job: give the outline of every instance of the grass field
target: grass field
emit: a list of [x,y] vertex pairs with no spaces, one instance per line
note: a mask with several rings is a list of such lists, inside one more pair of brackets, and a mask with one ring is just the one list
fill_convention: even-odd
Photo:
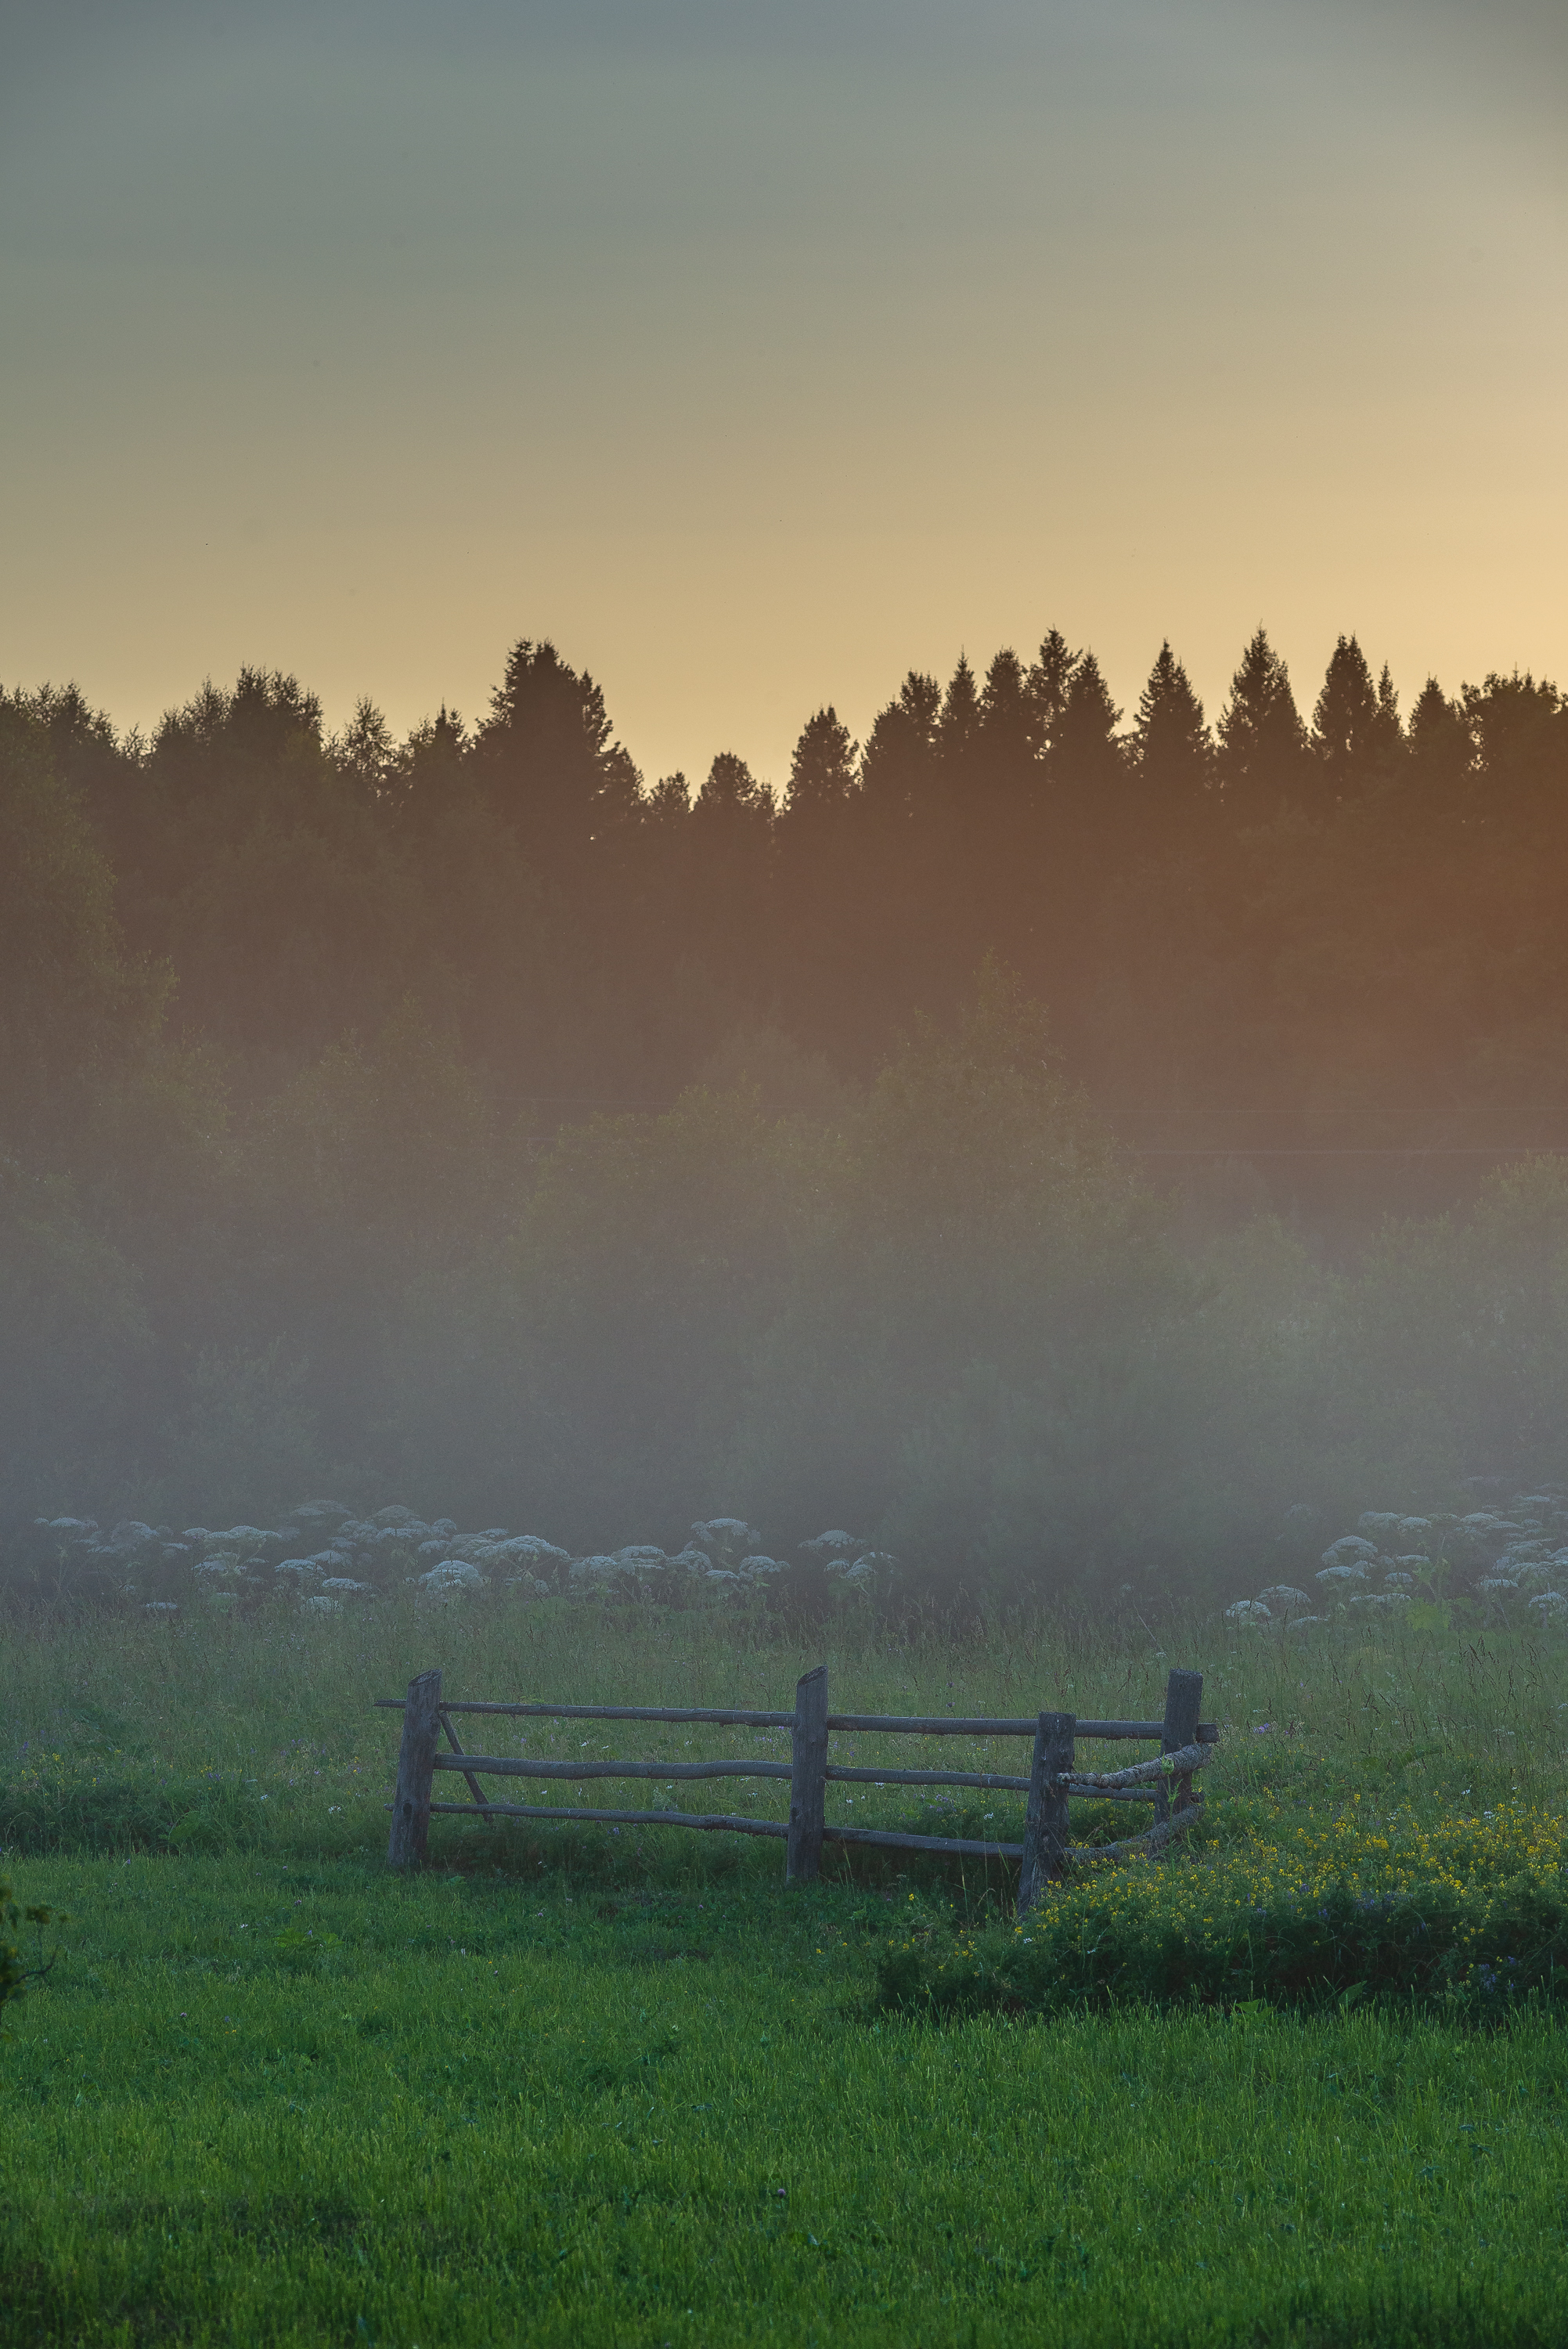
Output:
[[[293,1623],[83,1624],[7,1643],[0,1671],[6,1742],[0,1827],[18,1897],[66,1909],[56,1971],[13,2014],[0,2064],[0,2325],[13,2343],[1558,2343],[1568,2337],[1568,2061],[1551,2004],[1527,2004],[1488,2029],[1425,2001],[1276,2013],[1259,2002],[1073,2006],[1046,2021],[1001,2011],[926,2021],[878,2002],[890,1950],[918,1933],[955,1948],[1007,1931],[1002,1871],[835,1859],[830,1881],[785,1891],[779,1846],[648,1832],[485,1830],[438,1822],[430,1872],[407,1882],[380,1869],[397,1721],[367,1702],[438,1661],[451,1693],[779,1706],[819,1654],[744,1625],[542,1608]],[[1161,1869],[1160,1897],[1193,1896],[1285,1832],[1356,1832],[1363,1854],[1412,1849],[1459,1816],[1561,1817],[1568,1673],[1563,1651],[1429,1634],[1284,1651],[1196,1628],[1164,1634],[1171,1660],[1206,1670],[1205,1712],[1225,1723],[1202,1847]],[[1157,1713],[1167,1658],[1084,1632],[958,1648],[831,1647],[834,1708]],[[587,1749],[675,1759],[686,1734],[622,1726]],[[907,1820],[919,1798],[874,1791],[852,1816]],[[584,1724],[555,1723],[526,1745],[583,1751]]]

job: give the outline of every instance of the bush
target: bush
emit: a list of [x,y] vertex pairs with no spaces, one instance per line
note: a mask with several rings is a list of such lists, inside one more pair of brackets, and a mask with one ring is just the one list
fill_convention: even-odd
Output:
[[1568,1991],[1568,1899],[1562,1822],[1517,1806],[1426,1831],[1407,1814],[1380,1828],[1351,1813],[1329,1823],[1310,1813],[1294,1829],[1161,1862],[1145,1860],[1055,1889],[1025,1919],[966,1928],[926,1911],[889,1943],[879,1964],[882,2004],[942,2017],[993,2010],[1045,2013],[1084,2004],[1349,2006],[1367,1998],[1435,2002],[1472,2015],[1495,2015],[1529,1998],[1558,2000]]
[[17,1910],[12,1898],[12,1888],[8,1879],[0,1878],[0,2008],[22,1995],[25,1987],[26,1974],[19,1948],[10,1937],[17,1920]]
[[11,1937],[23,1915],[41,1938],[43,1929],[52,1921],[52,1912],[47,1907],[35,1904],[22,1912],[13,1899],[10,1881],[0,1877],[0,2010],[24,1994],[27,1982],[49,1969],[44,1962],[32,1969],[26,1967],[20,1948]]

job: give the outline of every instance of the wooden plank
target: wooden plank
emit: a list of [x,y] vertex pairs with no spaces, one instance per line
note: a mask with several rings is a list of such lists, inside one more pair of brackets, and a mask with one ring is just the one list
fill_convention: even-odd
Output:
[[[616,1810],[497,1803],[490,1806],[499,1816],[524,1818],[563,1825],[583,1822],[636,1826],[672,1826],[705,1831],[727,1831],[785,1840],[789,1831],[783,1823],[751,1819],[744,1816],[703,1815],[660,1809]],[[947,1854],[1017,1860],[1022,1855],[1023,1846],[854,1827],[824,1825],[824,1841]],[[434,1814],[480,1819],[485,1814],[470,1804],[432,1803]]]
[[[769,1728],[793,1727],[794,1714],[735,1709],[571,1705],[483,1701],[452,1701],[443,1705],[442,1713],[559,1719],[623,1720]],[[1034,1737],[1037,1718],[979,1718],[830,1715],[827,1725],[830,1731],[873,1733]],[[1079,1721],[1077,1733],[1079,1739],[1157,1739],[1162,1733],[1161,1722]],[[1202,1722],[1197,1725],[1195,1743],[1211,1744],[1219,1742],[1219,1725]],[[377,1709],[404,1711],[406,1699],[372,1700]]]
[[[724,1759],[702,1763],[640,1763],[615,1761],[558,1761],[467,1753],[459,1748],[459,1758],[438,1754],[432,1766],[440,1771],[460,1771],[472,1781],[473,1775],[576,1781],[607,1778],[655,1781],[702,1780],[727,1777],[791,1779],[791,1763]],[[824,1771],[826,1781],[879,1785],[956,1786],[985,1791],[1027,1791],[1028,1779],[988,1773],[884,1770],[828,1764]],[[484,1800],[478,1784],[469,1784],[476,1800]]]
[[1018,1914],[1023,1915],[1038,1899],[1047,1883],[1059,1881],[1064,1872],[1068,1823],[1068,1797],[1065,1780],[1073,1769],[1076,1722],[1074,1715],[1042,1712],[1038,1718],[1026,1814],[1024,1847],[1017,1899]]
[[[669,1782],[736,1777],[791,1779],[791,1765],[788,1763],[720,1760],[702,1763],[638,1763],[610,1760],[565,1762],[468,1754],[461,1760],[438,1754],[433,1765],[438,1770],[504,1777],[576,1781],[605,1778]],[[484,1800],[476,1785],[476,1799]]]
[[930,1837],[895,1831],[829,1825],[824,1827],[825,1841],[899,1849],[923,1851],[954,1856],[1020,1860],[1025,1847],[1020,1844],[995,1843],[953,1837]]
[[798,1682],[792,1733],[792,1763],[787,1854],[787,1882],[814,1881],[819,1873],[823,1834],[828,1732],[828,1677],[825,1663],[801,1676]]
[[826,1770],[827,1781],[899,1786],[958,1786],[987,1791],[1026,1791],[1029,1782],[1026,1777],[989,1773],[971,1773],[933,1770],[899,1770],[846,1766],[829,1764]]
[[[1176,1668],[1168,1677],[1165,1717],[1161,1725],[1161,1754],[1177,1754],[1198,1743],[1198,1713],[1202,1687],[1202,1674]],[[1156,1825],[1161,1824],[1175,1811],[1185,1809],[1192,1801],[1191,1772],[1190,1768],[1177,1777],[1174,1805],[1164,1789],[1156,1809]]]
[[[757,1820],[739,1816],[717,1816],[655,1809],[618,1810],[556,1806],[526,1806],[496,1802],[487,1806],[498,1816],[523,1818],[569,1825],[581,1822],[641,1826],[656,1825],[678,1826],[706,1831],[727,1831],[784,1840],[789,1831],[782,1822]],[[432,1813],[478,1819],[486,1813],[469,1804],[432,1803]]]
[[[1038,1718],[995,1717],[829,1715],[829,1731],[907,1734],[1035,1737]],[[1079,1740],[1154,1740],[1161,1736],[1163,1723],[1158,1721],[1078,1720],[1076,1733]],[[1196,1742],[1217,1743],[1221,1733],[1216,1723],[1202,1723],[1197,1728]]]
[[[560,1719],[623,1720],[757,1727],[790,1727],[794,1719],[793,1713],[726,1708],[688,1708],[555,1704],[528,1702],[451,1701],[442,1707],[446,1713]],[[377,1708],[402,1710],[405,1700],[373,1700]]]
[[1088,1795],[1144,1784],[1169,1785],[1170,1777],[1191,1771],[1204,1764],[1205,1749],[1195,1742],[1114,1773],[1087,1773],[1076,1770],[1069,1779],[1069,1792]]
[[1124,1788],[1102,1788],[1085,1784],[1074,1776],[1067,1781],[1067,1791],[1070,1800],[1114,1803],[1140,1803],[1155,1805],[1158,1798],[1156,1786],[1152,1784]]
[[[440,1715],[440,1723],[454,1754],[460,1756],[465,1753],[444,1711]],[[482,1802],[484,1798],[477,1778],[469,1769],[464,1771],[470,1792],[476,1802]],[[445,1766],[445,1757],[438,1755],[433,1759],[433,1767]]]
[[1104,1846],[1069,1846],[1065,1856],[1069,1867],[1082,1868],[1104,1859],[1151,1855],[1190,1826],[1199,1816],[1204,1798],[1199,1794],[1188,1807],[1157,1822],[1140,1835]]
[[403,1868],[423,1865],[426,1857],[432,1781],[438,1727],[441,1674],[438,1669],[420,1674],[409,1682],[407,1695],[387,1863],[389,1868]]
[[[459,1748],[457,1755],[436,1754],[431,1765],[435,1771],[463,1774],[477,1802],[485,1800],[476,1775],[580,1783],[602,1779],[675,1783],[731,1778],[791,1780],[791,1764],[725,1759],[704,1763],[563,1762],[467,1753]],[[1027,1792],[1031,1780],[1000,1774],[881,1770],[827,1764],[823,1774],[827,1783],[851,1783],[875,1786],[956,1787],[979,1791]],[[1081,1799],[1155,1801],[1157,1761],[1139,1767],[1138,1777],[1150,1781],[1146,1789],[1117,1783],[1122,1773],[1103,1783],[1091,1776],[1072,1775],[1065,1781],[1069,1796]]]

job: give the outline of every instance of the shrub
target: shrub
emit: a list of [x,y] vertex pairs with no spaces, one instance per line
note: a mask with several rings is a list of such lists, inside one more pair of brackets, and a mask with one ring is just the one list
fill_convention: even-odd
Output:
[[1146,1860],[1053,1889],[1026,1919],[965,1928],[926,1913],[889,1943],[879,1964],[882,2003],[942,2016],[995,2009],[1047,2013],[1082,2003],[1348,2005],[1366,1998],[1434,2001],[1471,2014],[1495,2014],[1531,1996],[1554,2001],[1568,1992],[1568,1899],[1562,1822],[1519,1806],[1425,1829],[1407,1813],[1381,1826],[1353,1811],[1331,1822],[1311,1813],[1287,1831],[1277,1812],[1243,1842],[1162,1862]]

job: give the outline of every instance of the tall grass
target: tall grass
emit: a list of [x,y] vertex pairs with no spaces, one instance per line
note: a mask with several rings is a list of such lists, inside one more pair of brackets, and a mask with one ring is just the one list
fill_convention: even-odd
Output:
[[[448,1695],[789,1709],[799,1673],[826,1659],[835,1710],[1018,1714],[1057,1705],[1083,1716],[1159,1717],[1167,1671],[1177,1662],[1205,1672],[1204,1710],[1226,1733],[1208,1776],[1216,1811],[1256,1795],[1332,1802],[1355,1785],[1418,1808],[1511,1799],[1532,1807],[1561,1807],[1568,1751],[1568,1642],[1550,1635],[1411,1632],[1394,1620],[1312,1633],[1302,1644],[1224,1631],[1205,1617],[1161,1627],[1159,1642],[1135,1623],[1019,1619],[957,1642],[929,1633],[892,1641],[841,1623],[789,1630],[769,1618],[483,1602],[428,1609],[397,1600],[358,1614],[302,1621],[297,1616],[42,1619],[0,1646],[0,1844],[34,1851],[157,1847],[181,1829],[204,1847],[349,1851],[380,1843],[397,1721],[373,1700],[399,1694],[414,1671],[440,1665]],[[483,1730],[489,1750],[674,1759],[747,1749],[746,1733],[634,1724],[490,1723]],[[946,1740],[943,1758],[955,1766],[1026,1769],[1019,1744]],[[832,1789],[843,1817],[903,1816],[906,1798]],[[843,1737],[836,1750],[869,1762],[896,1757],[890,1744]],[[754,1797],[760,1816],[780,1799],[764,1782]],[[783,1752],[788,1738],[777,1732],[758,1750]],[[447,1842],[469,1828],[438,1826]]]
[[[42,1623],[0,1650],[0,1831],[20,1896],[67,1910],[58,1964],[23,2002],[1,2063],[0,2262],[6,2339],[92,2349],[181,2343],[489,2349],[490,2344],[1545,2344],[1561,2339],[1563,2039],[1544,2010],[1479,2033],[1441,2005],[1278,2014],[1221,1986],[1220,2004],[1055,2002],[1048,2023],[1022,2015],[1037,1956],[1012,1929],[1005,1872],[832,1851],[822,1884],[786,1889],[777,1845],[671,1834],[433,1826],[431,1870],[407,1882],[380,1865],[398,1717],[371,1704],[437,1662],[451,1694],[787,1707],[799,1671],[826,1657],[843,1709],[1158,1715],[1171,1663],[1205,1671],[1205,1713],[1222,1722],[1202,1841],[1150,1879],[1198,1946],[1213,1900],[1304,1822],[1327,1852],[1353,1835],[1364,1858],[1392,1836],[1453,1858],[1452,1818],[1561,1812],[1568,1661],[1557,1648],[1346,1626],[1298,1650],[1191,1622],[1154,1640],[1137,1627],[1020,1621],[964,1643],[551,1605],[378,1610],[315,1622],[211,1616]],[[735,1752],[744,1736],[647,1724],[487,1723],[485,1742],[555,1754]],[[889,2010],[889,1954],[921,1934],[934,1980],[944,1948],[977,1951],[1006,1994]],[[1061,1899],[1119,1904],[1121,1931],[1136,1889],[1126,1874]],[[910,1796],[875,1788],[861,1816],[909,1817]],[[961,1753],[1018,1767],[1023,1749],[951,1740]],[[1476,1826],[1477,1851],[1507,1850],[1513,1827]]]
[[986,2015],[944,2029],[867,2012],[872,1960],[892,1911],[876,1895],[833,1884],[787,1896],[776,1881],[606,1896],[566,1877],[390,1879],[375,1866],[190,1857],[31,1864],[27,1889],[71,1910],[67,1962],[25,2003],[5,2063],[0,2208],[5,2338],[32,2344],[376,2344],[387,2349],[493,2349],[502,2344],[1542,2344],[1558,2341],[1568,2267],[1561,2224],[1563,2040],[1540,2020],[1481,2037],[1377,2014],[1322,2021],[1126,2010],[1035,2025]]

